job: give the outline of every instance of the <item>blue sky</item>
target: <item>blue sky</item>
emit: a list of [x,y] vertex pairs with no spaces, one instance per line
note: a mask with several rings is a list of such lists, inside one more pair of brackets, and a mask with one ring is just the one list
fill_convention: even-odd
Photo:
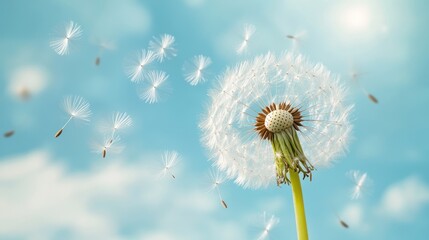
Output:
[[[206,151],[200,142],[199,122],[208,103],[207,93],[216,81],[216,76],[240,61],[270,51],[278,53],[287,50],[297,51],[313,62],[320,62],[340,77],[350,89],[349,101],[355,105],[353,116],[353,136],[348,153],[329,168],[318,169],[312,182],[303,183],[310,239],[425,239],[429,199],[429,178],[426,173],[429,150],[427,138],[429,131],[427,106],[429,102],[428,66],[429,42],[427,5],[425,1],[321,1],[210,1],[206,0],[156,1],[62,1],[47,0],[35,2],[19,0],[3,3],[0,9],[0,131],[16,130],[12,137],[0,140],[0,239],[257,239],[264,226],[262,213],[274,214],[281,221],[270,231],[270,239],[296,239],[291,192],[287,186],[256,190],[245,190],[230,181],[221,186],[223,197],[228,203],[228,209],[222,208],[215,192],[209,192],[211,164]],[[154,67],[169,74],[168,84],[172,93],[157,104],[147,104],[138,97],[139,86],[129,81],[124,70],[126,61],[141,49],[146,49],[151,38],[166,33],[176,37],[177,56]],[[117,111],[126,112],[133,118],[133,127],[120,134],[126,149],[121,153],[103,158],[91,150],[91,143],[100,139],[99,125]],[[89,101],[93,115],[90,123],[72,122],[57,140],[53,136],[68,118],[60,106],[66,95],[80,95]],[[82,26],[83,32],[67,56],[59,56],[48,46],[55,31],[71,20]],[[191,87],[184,79],[183,64],[198,54],[209,56],[213,62],[207,70],[207,81]],[[360,200],[351,200],[350,193],[354,183],[345,174],[351,170],[367,172],[372,181]],[[176,179],[157,177],[162,168],[161,154],[169,149],[181,153],[182,160],[175,169]],[[253,24],[256,29],[245,55],[236,55],[244,24]],[[28,85],[32,97],[26,101],[19,99],[14,91],[21,81]],[[101,40],[112,42],[115,49],[102,51],[100,67],[93,63],[100,50],[96,43]],[[306,32],[296,47],[285,35]],[[379,99],[379,104],[372,103],[362,91],[362,86]],[[351,70],[360,73],[360,87],[351,80]],[[342,228],[338,222],[338,216],[350,225],[349,229]]]

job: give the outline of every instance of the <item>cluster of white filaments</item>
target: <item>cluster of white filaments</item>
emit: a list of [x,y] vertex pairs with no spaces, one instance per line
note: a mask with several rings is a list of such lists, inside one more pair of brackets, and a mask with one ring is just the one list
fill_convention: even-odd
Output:
[[68,115],[68,119],[62,127],[61,129],[56,132],[55,136],[56,138],[60,136],[63,132],[63,131],[70,122],[74,119],[89,122],[91,114],[90,105],[85,99],[79,96],[69,96],[64,98],[63,106],[64,110]]
[[[348,143],[351,126],[349,122],[349,116],[352,106],[347,105],[344,100],[346,90],[337,78],[331,75],[329,71],[321,64],[314,65],[304,60],[302,56],[295,56],[289,53],[284,54],[278,57],[269,53],[249,61],[245,61],[228,70],[221,76],[219,85],[210,93],[211,103],[208,107],[206,116],[200,124],[203,134],[202,141],[210,151],[211,157],[217,167],[226,173],[228,178],[245,187],[255,188],[264,187],[276,182],[276,166],[273,161],[281,154],[274,151],[270,141],[272,131],[282,131],[286,128],[292,129],[300,140],[305,156],[295,156],[297,162],[305,162],[304,170],[311,170],[315,167],[329,165],[333,160],[344,152]],[[255,119],[257,119],[256,125],[259,130],[255,129]],[[292,116],[292,121],[290,115],[282,110],[288,111]],[[268,129],[267,134],[264,129]]]
[[144,49],[138,52],[136,57],[128,60],[128,64],[125,70],[130,80],[135,83],[141,83],[145,86],[140,91],[139,97],[144,101],[151,104],[159,102],[161,100],[161,96],[169,95],[170,92],[166,82],[169,76],[166,72],[157,69],[153,66],[156,61],[160,63],[177,55],[177,51],[175,48],[175,37],[169,34],[165,34],[158,37],[154,37],[149,43],[149,50]]
[[72,21],[70,21],[65,27],[65,29],[61,29],[61,32],[57,33],[55,39],[51,40],[49,44],[52,49],[59,55],[66,55],[69,53],[70,49],[70,43],[81,37],[82,33],[82,30],[80,26]]

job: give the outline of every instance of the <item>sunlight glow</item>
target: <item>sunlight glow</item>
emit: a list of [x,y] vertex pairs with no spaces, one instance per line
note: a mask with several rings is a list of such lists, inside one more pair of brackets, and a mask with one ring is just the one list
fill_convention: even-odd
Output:
[[348,5],[350,6],[345,6],[340,13],[340,21],[347,30],[353,32],[360,32],[368,29],[371,21],[371,16],[369,7],[365,5]]

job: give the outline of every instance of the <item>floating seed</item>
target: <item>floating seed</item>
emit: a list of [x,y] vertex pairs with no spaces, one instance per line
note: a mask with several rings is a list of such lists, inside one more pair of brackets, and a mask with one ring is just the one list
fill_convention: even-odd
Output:
[[221,203],[224,208],[228,208],[228,207],[225,201],[223,200],[221,200]]
[[374,103],[377,104],[378,103],[378,99],[373,95],[372,94],[368,94],[368,98]]
[[15,132],[14,130],[9,130],[11,131],[8,131],[4,133],[4,137],[7,138],[13,136]]
[[349,228],[349,225],[345,222],[342,220],[340,220],[340,225],[341,223],[342,227],[347,228]]
[[59,137],[62,133],[63,131],[63,129],[61,129],[55,134],[55,138]]

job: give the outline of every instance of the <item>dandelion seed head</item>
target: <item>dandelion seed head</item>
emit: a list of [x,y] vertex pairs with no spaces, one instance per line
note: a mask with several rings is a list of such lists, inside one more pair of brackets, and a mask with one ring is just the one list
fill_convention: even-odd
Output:
[[65,111],[67,112],[69,116],[78,119],[85,121],[89,121],[90,119],[91,114],[90,105],[85,99],[79,96],[69,96],[64,99],[64,101],[63,106]]
[[80,26],[72,21],[71,20],[67,26],[66,25],[65,31],[58,36],[53,39],[49,44],[50,46],[57,54],[62,55],[66,55],[69,53],[70,47],[70,42],[71,42],[81,37],[82,33],[81,26]]
[[187,63],[185,69],[185,79],[190,85],[194,86],[200,83],[205,81],[205,71],[207,67],[211,64],[211,59],[208,57],[201,55],[199,55],[194,57],[191,63]]
[[151,41],[149,43],[149,49],[155,53],[155,57],[162,63],[164,59],[169,58],[176,56],[177,52],[177,51],[174,47],[175,41],[175,37],[166,33],[158,38],[156,37]]
[[328,166],[338,157],[345,152],[351,130],[349,116],[353,107],[347,104],[345,100],[347,90],[336,76],[332,75],[322,64],[310,64],[300,55],[285,53],[279,56],[269,53],[240,63],[236,66],[229,68],[219,78],[219,83],[209,92],[210,102],[205,117],[200,124],[202,132],[202,141],[209,151],[211,159],[218,168],[226,174],[229,179],[234,179],[236,183],[245,187],[255,188],[264,187],[276,182],[276,168],[275,161],[282,161],[282,153],[274,152],[270,141],[278,131],[284,137],[300,138],[303,152],[292,157],[291,167],[302,168],[302,172],[312,171],[313,167]]

